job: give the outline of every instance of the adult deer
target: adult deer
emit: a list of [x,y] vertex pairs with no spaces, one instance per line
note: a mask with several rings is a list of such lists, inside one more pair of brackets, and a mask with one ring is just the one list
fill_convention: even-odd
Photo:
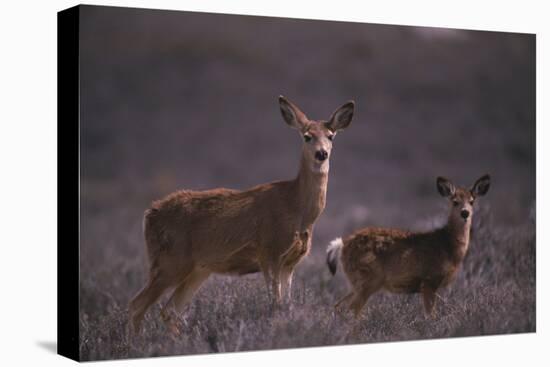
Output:
[[221,188],[204,191],[179,190],[152,204],[151,208],[145,211],[143,222],[144,235],[150,265],[148,282],[130,303],[130,313],[134,330],[138,331],[145,312],[169,288],[175,289],[163,309],[163,316],[170,306],[179,311],[188,303],[201,284],[213,273],[239,275],[262,271],[266,282],[271,303],[275,305],[280,304],[283,292],[289,299],[294,267],[310,250],[314,223],[325,207],[329,162],[333,140],[337,132],[350,126],[354,111],[354,101],[348,102],[336,110],[328,121],[310,120],[296,105],[280,95],[279,100],[280,109],[285,122],[291,127],[298,130],[303,140],[299,172],[295,180],[274,182],[260,185],[244,191]]
[[352,287],[352,291],[336,304],[336,309],[347,304],[357,317],[371,295],[382,289],[397,293],[421,293],[426,314],[432,315],[437,290],[450,284],[457,272],[468,250],[470,239],[470,231],[475,199],[486,194],[490,186],[490,175],[484,175],[476,181],[470,189],[456,187],[448,180],[442,177],[437,177],[437,188],[440,194],[450,201],[450,213],[446,225],[441,228],[423,233],[417,233],[396,229],[370,227],[360,230],[344,239],[338,238],[331,242],[327,249],[327,263],[332,274],[336,272],[338,261],[340,255],[344,271]]

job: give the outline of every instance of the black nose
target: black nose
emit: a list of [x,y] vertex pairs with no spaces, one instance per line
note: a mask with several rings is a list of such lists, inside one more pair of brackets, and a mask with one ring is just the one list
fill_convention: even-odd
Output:
[[468,218],[470,213],[469,212],[468,210],[463,209],[461,212],[461,217],[465,219],[467,219]]
[[320,161],[323,161],[327,159],[328,155],[328,154],[325,150],[321,149],[322,150],[318,150],[315,154],[315,158]]

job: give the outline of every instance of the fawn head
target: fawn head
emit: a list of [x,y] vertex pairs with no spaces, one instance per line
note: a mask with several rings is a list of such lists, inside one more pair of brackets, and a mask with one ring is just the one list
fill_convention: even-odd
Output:
[[335,135],[338,131],[343,130],[349,126],[352,120],[354,112],[354,101],[347,102],[336,110],[328,121],[321,120],[317,121],[308,119],[306,115],[295,105],[283,96],[279,96],[279,102],[280,108],[284,121],[291,127],[299,131],[303,140],[302,152],[307,164],[313,172],[322,173],[327,173],[329,169],[329,160]]
[[450,218],[455,221],[462,221],[466,222],[470,221],[473,213],[473,206],[476,198],[484,195],[488,192],[490,185],[490,176],[487,174],[477,180],[470,189],[468,189],[457,187],[449,180],[443,177],[437,177],[437,188],[440,194],[450,200],[451,204],[451,213]]

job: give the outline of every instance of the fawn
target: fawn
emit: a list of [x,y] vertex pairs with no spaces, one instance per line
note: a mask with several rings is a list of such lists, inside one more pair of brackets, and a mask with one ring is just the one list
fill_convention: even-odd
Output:
[[280,305],[282,293],[289,299],[293,272],[296,265],[310,250],[314,223],[325,207],[330,157],[333,140],[336,134],[350,125],[354,112],[354,101],[349,101],[336,110],[329,120],[310,120],[296,105],[280,95],[279,104],[283,119],[290,127],[299,131],[303,141],[299,171],[296,179],[263,184],[244,191],[221,188],[204,191],[181,190],[153,203],[151,208],[145,211],[143,227],[150,269],[148,282],[130,303],[129,309],[134,331],[139,331],[140,324],[148,308],[169,288],[175,288],[162,311],[163,319],[170,305],[179,311],[187,304],[203,282],[213,273],[235,275],[262,272],[266,282],[271,305]]
[[426,314],[433,316],[434,305],[437,290],[448,285],[453,279],[468,250],[474,201],[478,197],[486,194],[490,186],[490,175],[484,175],[469,189],[456,187],[444,177],[437,177],[437,188],[440,194],[450,200],[450,212],[447,223],[444,227],[423,233],[417,233],[396,229],[370,227],[362,229],[347,237],[334,239],[327,248],[327,264],[332,274],[336,272],[338,260],[340,256],[344,271],[352,287],[352,291],[338,302],[334,308],[341,309],[346,303],[357,318],[371,295],[382,289],[395,293],[421,293]]

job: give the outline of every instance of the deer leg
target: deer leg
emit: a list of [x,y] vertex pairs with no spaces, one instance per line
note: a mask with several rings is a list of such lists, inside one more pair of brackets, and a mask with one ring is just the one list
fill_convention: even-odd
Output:
[[354,292],[350,292],[350,293],[340,299],[334,306],[335,311],[340,312],[345,305],[345,304],[349,302],[352,297],[354,296]]
[[274,273],[271,280],[272,280],[272,287],[271,285],[273,296],[273,306],[278,307],[281,303],[282,294],[281,283],[280,277],[281,277],[279,268]]
[[277,264],[274,265],[272,264],[269,265],[264,263],[261,267],[265,279],[268,292],[268,299],[270,304],[273,309],[280,304],[281,296],[280,266]]
[[262,271],[266,285],[267,291],[267,295],[269,304],[273,303],[272,302],[272,289],[271,291],[272,283],[272,275],[269,269],[263,269],[263,271]]
[[425,283],[422,283],[421,287],[421,291],[422,295],[424,308],[426,316],[429,316],[434,317],[434,309],[436,293],[436,288]]
[[187,305],[191,300],[193,296],[210,274],[209,272],[194,270],[176,287],[169,299],[161,310],[161,315],[166,324],[175,331],[173,323],[169,315],[169,311],[172,307],[177,312],[182,312],[185,305]]
[[360,314],[360,313],[362,309],[366,303],[370,294],[364,295],[362,292],[360,293],[355,294],[349,306],[350,309],[353,313],[356,318],[359,318]]
[[294,236],[294,240],[292,245],[281,257],[283,264],[281,270],[280,280],[282,287],[282,293],[284,298],[290,305],[291,301],[291,295],[293,272],[295,267],[298,263],[308,252],[310,241],[310,230],[307,230],[300,233],[296,232]]
[[293,269],[292,267],[286,267],[282,269],[280,276],[281,290],[284,300],[290,304],[291,302],[291,289],[292,285]]
[[130,303],[129,308],[133,329],[135,333],[138,333],[140,328],[141,322],[148,308],[154,303],[155,303],[162,294],[170,285],[169,281],[165,278],[158,275],[151,278],[150,279],[145,287],[134,297]]
[[179,313],[183,310],[184,306],[188,304],[191,300],[193,296],[210,274],[209,272],[205,271],[201,271],[195,270],[189,274],[183,282],[176,288],[171,297],[171,303],[170,301],[167,303],[167,307],[170,302]]
[[355,293],[353,299],[351,300],[350,307],[356,318],[359,317],[362,309],[367,302],[370,296],[380,289],[380,284],[369,284],[363,288],[358,292]]

